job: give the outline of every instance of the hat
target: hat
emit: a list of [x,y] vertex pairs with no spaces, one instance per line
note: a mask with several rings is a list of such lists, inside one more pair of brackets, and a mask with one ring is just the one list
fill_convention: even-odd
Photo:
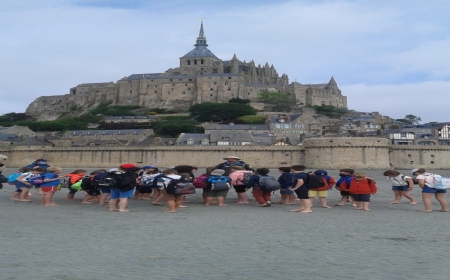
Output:
[[411,174],[413,174],[418,171],[418,168],[415,168],[411,170]]
[[120,167],[120,169],[141,169],[141,168],[136,166],[136,165],[129,163],[124,163],[126,164],[121,164]]
[[316,170],[314,173],[315,176],[327,176],[327,171],[323,170]]
[[143,166],[142,169],[155,169],[158,167],[154,166]]
[[118,168],[112,168],[107,171],[112,173],[113,172],[117,172],[118,170]]
[[219,169],[214,169],[211,173],[211,175],[214,175],[219,176],[224,174],[225,172],[225,170]]
[[228,156],[223,158],[224,160],[228,159],[232,158],[230,159],[235,159],[239,160],[241,159],[235,156]]

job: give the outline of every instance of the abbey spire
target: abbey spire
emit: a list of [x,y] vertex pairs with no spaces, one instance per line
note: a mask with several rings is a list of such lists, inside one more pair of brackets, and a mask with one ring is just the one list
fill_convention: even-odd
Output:
[[202,19],[201,24],[199,35],[197,38],[195,46],[197,47],[198,46],[203,46],[207,47],[208,46],[206,42],[206,39],[204,35],[203,21]]

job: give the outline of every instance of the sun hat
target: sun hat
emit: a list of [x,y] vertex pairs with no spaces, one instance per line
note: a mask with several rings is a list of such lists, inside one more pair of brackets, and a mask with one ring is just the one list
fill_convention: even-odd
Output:
[[212,175],[219,176],[224,174],[225,172],[225,170],[220,169],[216,169],[212,171],[211,174]]
[[141,168],[136,166],[136,165],[129,163],[125,163],[120,165],[120,169],[141,169]]
[[418,171],[418,168],[415,168],[411,170],[411,174],[413,174]]
[[235,156],[228,156],[223,158],[224,160],[231,159],[235,159],[239,160],[241,159]]

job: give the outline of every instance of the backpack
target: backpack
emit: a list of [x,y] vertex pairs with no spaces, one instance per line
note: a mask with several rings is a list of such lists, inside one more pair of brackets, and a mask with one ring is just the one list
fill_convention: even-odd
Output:
[[20,171],[19,173],[15,173],[11,174],[7,177],[7,182],[10,183],[14,183],[16,180],[21,174]]
[[193,180],[193,185],[197,188],[205,188],[207,187],[207,183],[203,181],[205,180],[204,179],[208,176],[205,174],[203,174],[197,177]]
[[320,181],[320,177],[319,177],[312,175],[307,174],[307,179],[305,183],[306,187],[309,189],[317,189],[325,186],[325,184],[321,179]]
[[259,186],[261,190],[266,191],[274,191],[279,190],[281,186],[277,179],[275,177],[271,176],[259,176]]
[[78,191],[81,191],[82,190],[81,185],[81,179],[71,185],[70,188],[70,189]]
[[393,178],[396,182],[402,186],[407,186],[409,185],[407,181],[406,182],[405,177],[403,174],[401,177],[402,182],[399,182],[396,178],[398,177],[393,177]]
[[177,195],[190,194],[195,194],[195,186],[189,181],[185,178],[182,177],[178,179],[172,179],[169,183],[165,188],[167,194]]
[[107,188],[117,188],[117,176],[121,174],[117,174],[114,172],[108,172],[110,173],[105,173],[103,176],[99,177],[98,182],[98,187]]
[[61,187],[64,188],[69,188],[70,190],[71,185],[72,185],[70,181],[71,178],[69,176],[65,176],[62,180],[61,178]]
[[229,177],[221,175],[220,176],[212,175],[214,176],[210,176],[207,178],[207,182],[211,189],[212,190],[218,191],[219,190],[229,190],[231,187],[230,181]]
[[115,174],[119,176],[117,176],[117,185],[116,185],[120,192],[124,192],[129,191],[135,188],[137,184],[137,181],[136,181],[139,175],[135,173],[130,172],[126,172],[121,174]]
[[159,174],[151,174],[149,175],[142,175],[140,182],[140,185],[143,187],[154,187],[154,183],[155,179]]
[[434,188],[441,190],[443,190],[450,189],[450,178],[445,178],[440,175],[436,174],[432,174],[430,175],[434,178],[433,179]]
[[41,184],[44,183],[44,175],[39,174],[35,174],[37,175],[32,176],[26,180],[29,182],[29,183],[36,187],[40,187]]
[[248,183],[250,179],[253,175],[253,173],[246,172],[244,173],[243,174],[243,179],[241,180],[237,180],[239,181],[243,184],[241,185],[248,185]]
[[87,191],[92,190],[94,188],[92,184],[91,183],[91,178],[89,177],[84,177],[81,179],[81,183],[80,186],[82,190]]

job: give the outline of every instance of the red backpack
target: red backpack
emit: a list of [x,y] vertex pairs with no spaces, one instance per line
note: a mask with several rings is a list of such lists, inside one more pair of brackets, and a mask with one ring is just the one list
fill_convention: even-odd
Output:
[[197,188],[205,188],[207,187],[207,183],[203,181],[205,180],[204,179],[208,176],[205,174],[203,174],[199,176],[194,179],[192,183],[193,183],[193,185]]

